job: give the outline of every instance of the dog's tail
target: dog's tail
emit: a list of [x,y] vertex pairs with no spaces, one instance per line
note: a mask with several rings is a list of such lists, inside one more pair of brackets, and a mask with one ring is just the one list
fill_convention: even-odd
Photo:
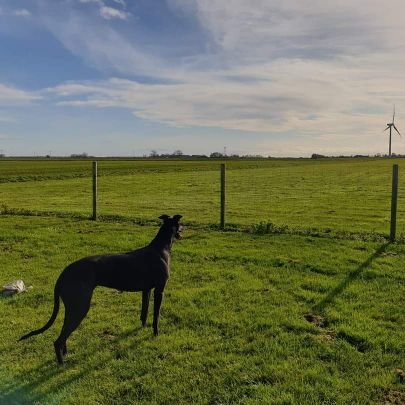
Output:
[[50,318],[46,324],[41,328],[30,332],[27,334],[22,336],[18,341],[21,341],[26,339],[32,336],[43,333],[45,331],[51,327],[55,320],[59,311],[60,301],[59,293],[57,287],[58,286],[55,286],[54,293],[54,306],[52,314]]

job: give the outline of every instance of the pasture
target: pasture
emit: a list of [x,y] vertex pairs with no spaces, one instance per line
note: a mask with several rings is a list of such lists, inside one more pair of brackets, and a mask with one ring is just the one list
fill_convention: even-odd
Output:
[[[405,175],[401,175],[401,159],[344,159],[315,161],[306,159],[282,160],[228,161],[226,179],[226,223],[232,227],[245,227],[253,224],[266,223],[303,230],[314,229],[328,232],[389,233],[392,164],[396,163],[400,165],[398,216],[398,233],[405,233]],[[219,161],[151,161],[147,160],[129,161],[101,160],[99,164],[99,197],[98,212],[102,217],[141,222],[149,221],[162,211],[182,212],[189,224],[200,225],[218,225],[220,215],[219,184]],[[2,212],[34,214],[48,213],[66,216],[90,217],[92,208],[91,161],[14,161],[0,160],[0,208]]]
[[[11,404],[126,404],[135,403],[154,404],[204,403],[211,404],[344,404],[405,403],[404,381],[400,371],[405,369],[405,322],[403,300],[405,294],[404,243],[388,243],[391,160],[289,161],[227,162],[227,233],[214,229],[219,220],[219,162],[99,162],[100,222],[88,221],[91,211],[91,183],[90,162],[49,161],[43,162],[0,162],[0,252],[1,283],[21,278],[34,289],[18,296],[0,299],[0,404]],[[42,335],[17,344],[18,337],[30,330],[43,325],[50,315],[54,282],[62,269],[70,262],[89,254],[127,251],[148,243],[158,229],[154,219],[164,211],[183,214],[186,226],[183,240],[176,242],[173,249],[172,273],[163,303],[159,337],[154,338],[150,327],[142,329],[139,322],[140,295],[100,288],[96,290],[89,314],[70,340],[70,352],[63,367],[57,367],[52,342],[60,331],[63,309],[54,326]],[[399,231],[404,232],[405,217],[399,214]],[[399,213],[403,207],[400,184]]]

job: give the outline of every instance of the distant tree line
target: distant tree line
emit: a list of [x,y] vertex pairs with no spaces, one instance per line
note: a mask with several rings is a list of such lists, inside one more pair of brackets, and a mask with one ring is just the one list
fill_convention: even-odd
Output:
[[[248,154],[244,155],[234,154],[227,154],[219,152],[213,152],[208,155],[204,154],[185,154],[180,150],[176,150],[172,153],[163,153],[159,154],[156,150],[152,150],[149,155],[144,155],[143,158],[160,159],[234,159],[271,159],[271,156],[265,156],[258,154]],[[317,159],[362,158],[389,158],[388,154],[362,155],[359,154],[355,155],[342,155],[336,156],[325,155],[317,153],[313,153],[310,159]],[[75,159],[92,159],[96,157],[85,152],[82,153],[72,154],[68,158]],[[398,158],[405,158],[405,155],[392,153],[391,157]],[[48,155],[42,156],[36,156],[36,158],[46,158],[50,159],[52,155]],[[5,153],[0,153],[0,158],[6,158]],[[141,158],[138,156],[133,156],[133,158]],[[63,159],[63,156],[58,157]],[[25,156],[19,156],[22,158]]]
[[251,155],[227,154],[219,152],[213,152],[208,155],[204,154],[190,154],[192,155],[184,154],[181,150],[177,150],[172,153],[165,153],[159,154],[156,150],[152,150],[149,155],[144,157],[153,159],[158,158],[176,158],[176,159],[180,158],[189,159],[189,158],[196,159],[252,159],[262,159],[271,158],[261,155],[257,154]]
[[[347,155],[331,156],[314,153],[311,155],[311,159],[329,159],[350,158],[386,158],[390,156],[387,154],[380,154],[380,153],[373,155],[359,155],[361,154],[353,155]],[[405,155],[398,154],[392,153],[391,157],[403,158]]]
[[91,158],[94,156],[89,156],[88,153],[84,152],[83,153],[77,154],[71,154],[70,157],[76,159],[82,159]]

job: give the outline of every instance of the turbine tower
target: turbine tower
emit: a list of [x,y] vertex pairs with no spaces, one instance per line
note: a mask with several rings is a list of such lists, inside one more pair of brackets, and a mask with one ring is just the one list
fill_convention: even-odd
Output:
[[392,128],[394,128],[397,133],[401,136],[400,132],[399,131],[396,127],[394,123],[395,115],[395,106],[394,104],[393,117],[392,121],[391,123],[387,123],[387,127],[383,130],[385,131],[389,129],[389,157],[391,157],[391,148],[392,132]]

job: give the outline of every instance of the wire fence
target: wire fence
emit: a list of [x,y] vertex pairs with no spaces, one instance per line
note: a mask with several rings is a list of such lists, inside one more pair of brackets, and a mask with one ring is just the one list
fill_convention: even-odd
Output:
[[[324,231],[372,232],[388,234],[390,229],[392,172],[392,164],[401,162],[387,159],[314,161],[313,160],[273,160],[242,163],[230,161],[226,163],[226,184],[222,198],[225,202],[224,219],[226,226],[281,226],[303,229],[320,229]],[[163,213],[183,215],[185,222],[206,225],[219,225],[221,220],[221,185],[220,162],[164,162],[124,162],[98,161],[97,213],[99,217],[107,216],[149,221],[153,220]],[[20,173],[22,163],[5,161],[0,163],[0,208],[3,213],[23,212],[92,216],[93,188],[91,162],[53,162],[38,169],[39,162],[25,163],[23,177]],[[405,233],[405,200],[402,192],[405,188],[405,183],[400,174],[399,179],[397,232]],[[15,165],[14,173],[8,165]]]

